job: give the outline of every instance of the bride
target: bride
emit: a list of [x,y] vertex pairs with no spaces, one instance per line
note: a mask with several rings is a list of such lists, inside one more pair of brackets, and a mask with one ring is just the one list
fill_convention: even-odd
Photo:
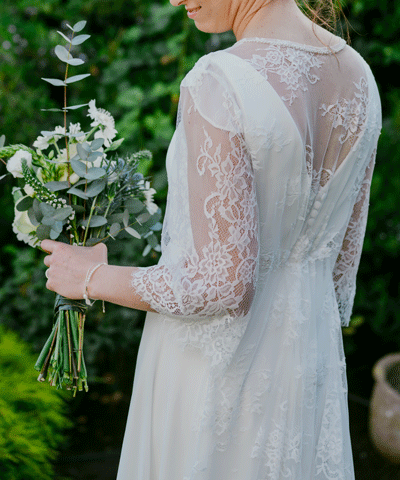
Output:
[[[233,31],[238,41],[228,49],[203,56],[182,82],[177,125],[166,159],[169,187],[162,237],[162,257],[157,265],[145,268],[108,265],[105,245],[85,248],[44,240],[49,289],[74,300],[85,296],[148,311],[137,361],[133,391],[117,480],[354,480],[349,428],[346,381],[341,326],[349,323],[355,291],[355,282],[365,230],[370,185],[381,124],[381,109],[377,87],[368,65],[345,41],[316,24],[303,14],[294,0],[170,0],[173,6],[185,8],[198,29],[207,32]],[[333,0],[321,0],[322,6],[332,7]],[[93,272],[87,285],[87,272]]]

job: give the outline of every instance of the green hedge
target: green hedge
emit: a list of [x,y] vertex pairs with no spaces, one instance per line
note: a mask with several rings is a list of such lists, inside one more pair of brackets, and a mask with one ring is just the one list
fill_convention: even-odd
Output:
[[8,331],[0,324],[0,479],[5,480],[54,480],[54,472],[52,461],[56,459],[57,451],[65,438],[65,430],[72,425],[66,415],[68,407],[64,398],[54,389],[47,385],[43,385],[37,382],[37,373],[33,368],[35,357],[32,353],[30,347],[17,336],[14,332]]

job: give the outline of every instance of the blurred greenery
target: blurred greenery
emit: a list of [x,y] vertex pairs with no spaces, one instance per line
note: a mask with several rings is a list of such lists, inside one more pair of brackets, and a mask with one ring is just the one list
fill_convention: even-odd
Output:
[[35,358],[29,345],[21,340],[15,332],[7,331],[4,326],[0,325],[0,467],[2,480],[52,480],[54,476],[54,470],[51,462],[56,458],[57,451],[65,439],[65,430],[73,425],[67,417],[67,403],[61,394],[54,389],[43,388],[37,381],[37,373],[32,368]]
[[[9,143],[21,142],[30,145],[42,129],[50,129],[61,120],[55,113],[41,112],[41,108],[57,107],[61,104],[60,90],[43,82],[40,77],[60,77],[59,62],[52,50],[59,41],[57,30],[66,31],[65,19],[72,23],[85,19],[89,22],[85,31],[93,36],[85,43],[85,56],[92,76],[72,89],[71,103],[86,103],[94,97],[98,107],[106,108],[115,116],[120,136],[126,139],[121,148],[122,154],[145,148],[153,151],[154,161],[141,165],[142,172],[152,177],[152,182],[157,191],[156,201],[164,207],[167,186],[164,162],[167,148],[175,126],[180,82],[199,57],[211,51],[226,48],[235,41],[232,33],[207,35],[197,31],[182,9],[173,8],[167,0],[115,0],[54,0],[2,0],[0,7],[0,134],[5,134]],[[392,0],[346,0],[344,9],[349,22],[352,45],[369,63],[376,77],[382,98],[384,121],[371,193],[370,211],[354,309],[354,321],[345,338],[346,351],[361,356],[361,363],[369,353],[358,332],[367,327],[385,348],[400,350],[400,312],[399,297],[400,271],[393,266],[400,253],[400,223],[398,203],[400,176],[396,174],[400,159],[400,85],[397,74],[400,62],[400,37],[397,32],[400,21],[400,4]],[[17,242],[12,232],[13,209],[9,183],[0,184],[0,237],[1,253],[0,322],[19,332],[37,352],[48,334],[52,319],[53,295],[45,290],[44,270],[41,254]],[[132,376],[136,350],[140,337],[143,319],[141,313],[107,304],[107,314],[103,317],[97,305],[90,311],[85,346],[89,372],[94,377],[101,377],[105,369],[114,372],[117,382],[125,384],[126,374]],[[141,241],[127,239],[120,244],[109,244],[111,263],[144,265],[157,261],[157,257],[143,258]],[[70,115],[71,122],[83,121],[78,110]],[[77,66],[73,74],[82,73]]]

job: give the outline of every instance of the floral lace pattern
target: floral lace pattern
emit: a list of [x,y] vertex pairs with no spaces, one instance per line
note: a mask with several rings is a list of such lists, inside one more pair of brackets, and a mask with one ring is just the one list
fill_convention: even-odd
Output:
[[330,115],[332,119],[332,124],[333,128],[343,127],[344,132],[339,138],[339,140],[342,144],[351,139],[352,143],[356,140],[363,130],[362,128],[366,121],[368,97],[367,82],[365,78],[361,78],[358,83],[354,82],[356,89],[354,96],[351,100],[344,98],[338,100],[335,104],[329,105],[322,104],[321,108],[322,112],[322,116]]
[[279,76],[280,82],[286,84],[286,89],[290,92],[280,97],[291,105],[300,93],[308,90],[308,84],[315,84],[320,78],[314,70],[320,69],[323,64],[321,57],[305,51],[299,51],[298,49],[289,47],[283,48],[281,46],[270,44],[259,50],[262,54],[253,54],[252,58],[247,61],[267,79],[269,74],[275,74]]

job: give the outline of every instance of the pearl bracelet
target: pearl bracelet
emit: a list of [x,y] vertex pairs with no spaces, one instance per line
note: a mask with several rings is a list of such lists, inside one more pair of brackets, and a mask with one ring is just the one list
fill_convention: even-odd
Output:
[[107,263],[100,263],[89,269],[88,269],[85,280],[83,298],[88,306],[92,306],[94,302],[91,303],[89,299],[87,287],[93,275],[97,269],[104,265],[107,265]]

